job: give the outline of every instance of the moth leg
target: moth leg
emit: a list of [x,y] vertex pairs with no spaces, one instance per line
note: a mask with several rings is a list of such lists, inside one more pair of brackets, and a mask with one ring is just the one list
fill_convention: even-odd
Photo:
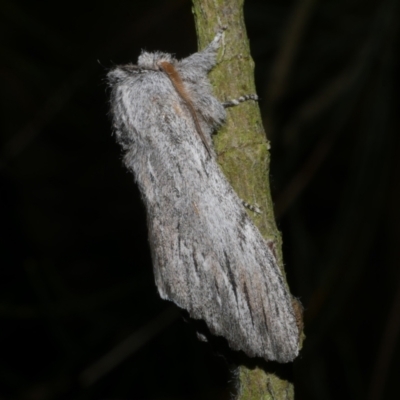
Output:
[[252,100],[256,101],[258,100],[258,96],[255,94],[251,94],[247,95],[244,95],[236,99],[233,99],[222,103],[223,107],[226,108],[236,106],[245,101]]
[[[180,73],[184,75],[187,70],[191,73],[195,72],[205,76],[216,64],[217,60],[217,53],[221,45],[224,29],[225,31],[226,27],[221,27],[218,31],[214,38],[208,45],[206,48],[178,62],[178,64],[180,67]],[[200,78],[196,74],[196,79]]]
[[249,209],[254,212],[258,214],[262,214],[262,212],[256,205],[252,205],[248,203],[243,200],[241,200],[244,207]]

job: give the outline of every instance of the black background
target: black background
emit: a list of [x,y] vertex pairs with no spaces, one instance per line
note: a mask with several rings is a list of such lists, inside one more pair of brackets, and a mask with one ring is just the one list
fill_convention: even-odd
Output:
[[[105,74],[114,64],[135,62],[141,49],[167,51],[183,58],[196,50],[196,34],[189,0],[158,1],[51,1],[3,0],[0,5],[1,56],[0,219],[0,399],[228,399],[231,391],[229,365],[195,337],[194,329],[178,317],[171,317],[171,305],[159,299],[153,280],[144,209],[132,177],[122,166],[120,151],[111,134]],[[252,53],[256,63],[256,82],[265,124],[272,147],[271,181],[278,224],[284,238],[284,253],[289,285],[305,306],[306,339],[301,356],[293,363],[297,399],[389,399],[398,397],[400,306],[400,192],[398,66],[398,1],[314,0],[248,0],[244,8]],[[130,337],[125,359],[109,364],[106,373],[89,382],[84,373]]]

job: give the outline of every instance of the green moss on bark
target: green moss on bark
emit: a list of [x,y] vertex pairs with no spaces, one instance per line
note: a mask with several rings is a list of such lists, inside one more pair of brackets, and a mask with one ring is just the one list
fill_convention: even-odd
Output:
[[[262,214],[248,213],[265,238],[273,242],[278,261],[283,272],[283,266],[281,248],[281,237],[275,222],[269,184],[269,145],[263,127],[258,104],[249,100],[237,107],[227,109],[227,122],[215,137],[214,143],[221,168],[240,197],[251,204],[257,204],[262,210]],[[213,38],[218,28],[223,26],[227,27],[222,48],[219,53],[218,63],[209,76],[216,95],[222,102],[246,94],[256,93],[254,81],[254,63],[251,57],[243,16],[243,0],[193,0],[193,8],[200,50],[204,48]],[[294,398],[293,384],[259,368],[251,369],[239,365],[237,377],[239,390],[239,399],[243,400],[258,399],[289,400]]]

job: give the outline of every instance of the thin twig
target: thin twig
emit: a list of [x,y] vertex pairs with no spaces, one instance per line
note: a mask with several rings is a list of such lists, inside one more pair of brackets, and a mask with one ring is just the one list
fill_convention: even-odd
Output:
[[288,21],[282,40],[279,52],[271,69],[270,77],[268,81],[267,92],[265,93],[266,105],[268,109],[280,99],[284,95],[291,69],[299,49],[299,45],[304,35],[305,29],[312,14],[313,8],[318,0],[299,0]]
[[105,375],[109,373],[125,360],[130,357],[139,350],[172,323],[177,320],[179,313],[177,307],[170,307],[145,325],[137,330],[102,357],[97,361],[87,368],[80,374],[79,379],[83,386],[90,386],[96,382]]

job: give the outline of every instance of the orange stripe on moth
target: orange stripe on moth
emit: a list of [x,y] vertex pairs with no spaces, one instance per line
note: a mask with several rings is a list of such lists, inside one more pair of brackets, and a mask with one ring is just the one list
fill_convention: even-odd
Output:
[[172,64],[166,61],[162,61],[158,63],[159,66],[166,74],[170,80],[176,91],[183,101],[190,113],[194,122],[196,130],[205,146],[210,156],[211,156],[211,150],[203,132],[200,125],[199,120],[191,99],[178,72]]

